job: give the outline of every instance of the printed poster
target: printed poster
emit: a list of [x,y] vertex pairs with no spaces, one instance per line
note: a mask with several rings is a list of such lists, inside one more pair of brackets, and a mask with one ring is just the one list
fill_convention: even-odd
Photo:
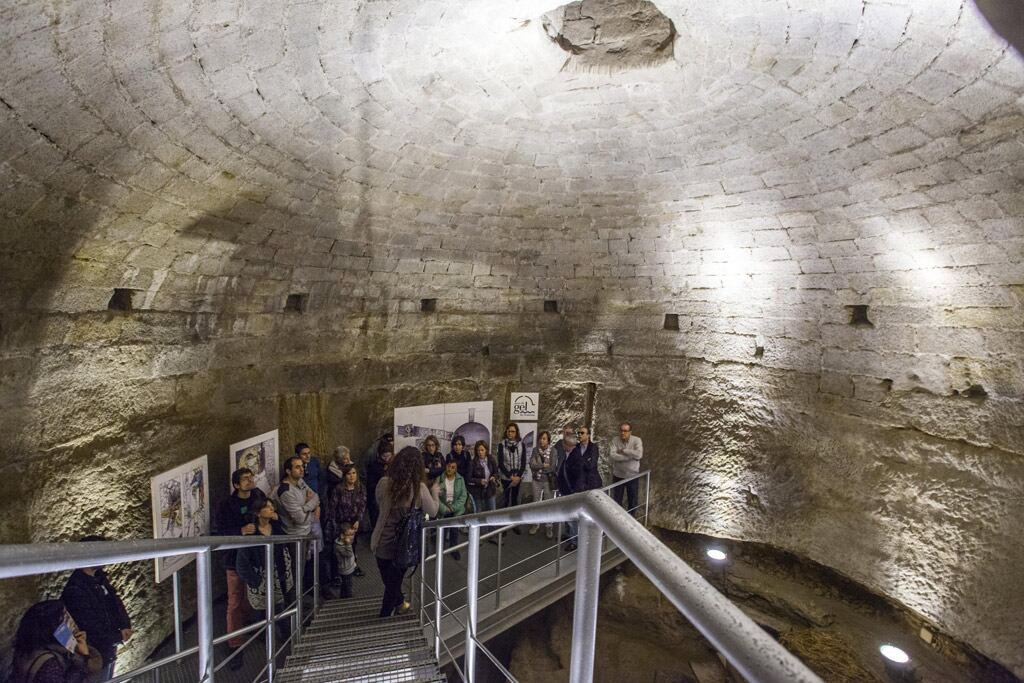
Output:
[[[210,525],[208,476],[208,458],[205,454],[199,458],[164,473],[151,478],[151,487],[154,539],[176,538],[189,538],[209,535]],[[178,556],[156,558],[156,581],[161,582],[194,560],[193,553]]]
[[277,429],[230,446],[229,487],[233,491],[230,479],[230,474],[242,467],[246,467],[253,471],[255,486],[269,497],[272,490],[279,482],[279,433]]
[[442,455],[450,452],[452,438],[458,434],[464,437],[467,449],[471,452],[476,442],[483,439],[493,451],[491,426],[493,422],[493,401],[439,404],[398,408],[394,410],[395,439],[395,453],[407,446],[414,446],[422,451],[423,443],[427,436],[432,434],[440,441]]

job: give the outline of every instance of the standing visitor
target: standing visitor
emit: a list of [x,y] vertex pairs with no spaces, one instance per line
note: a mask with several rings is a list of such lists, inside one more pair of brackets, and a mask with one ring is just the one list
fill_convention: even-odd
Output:
[[304,468],[304,473],[303,478],[307,484],[314,493],[320,494],[323,473],[320,459],[313,454],[309,445],[301,441],[294,446],[295,455],[301,458]]
[[562,430],[562,438],[554,446],[556,457],[555,467],[556,471],[560,470],[566,458],[576,445],[576,427],[572,424],[566,424]]
[[[506,508],[517,505],[519,500],[519,489],[527,464],[527,455],[520,436],[518,425],[514,422],[507,425],[505,431],[505,438],[498,444],[497,453],[497,460],[503,486],[503,507]],[[519,527],[514,526],[513,530],[516,535],[520,533]]]
[[367,473],[366,482],[368,494],[368,504],[371,526],[375,528],[379,515],[379,506],[376,496],[377,485],[386,473],[388,464],[393,457],[393,446],[383,438],[379,443],[377,454],[367,467]]
[[[214,534],[224,536],[244,536],[253,534],[257,531],[251,513],[256,513],[265,498],[263,492],[256,486],[254,474],[249,468],[239,468],[232,473],[231,478],[233,493],[219,504],[214,520]],[[245,596],[246,590],[245,584],[236,572],[236,560],[237,550],[228,550],[223,553],[227,592],[226,620],[228,632],[233,632],[242,628],[248,624],[250,612]],[[246,636],[229,639],[228,646],[231,651],[245,644]],[[241,662],[240,656],[231,662]]]
[[[468,494],[464,478],[459,474],[456,461],[452,460],[446,464],[445,475],[440,480],[440,491],[439,500],[441,508],[439,517],[446,518],[459,516],[465,514]],[[453,547],[459,543],[458,528],[452,527],[445,530],[445,543],[447,547]],[[455,551],[450,554],[457,561],[461,559],[459,551]]]
[[603,487],[603,482],[598,469],[599,457],[599,449],[597,445],[590,440],[590,431],[588,427],[580,427],[576,433],[579,438],[579,442],[576,448],[580,451],[582,458],[585,477],[586,490],[598,489]]
[[[266,609],[266,552],[264,546],[257,545],[239,550],[236,559],[236,571],[247,587],[247,599],[250,606],[254,609],[262,611]],[[273,551],[275,577],[274,592],[275,612],[279,612],[294,599],[294,579],[292,572],[291,544],[276,544]],[[285,534],[280,522],[277,507],[273,500],[264,499],[250,516],[256,529],[255,537],[267,537]],[[242,661],[240,656],[231,662]]]
[[379,506],[379,514],[371,539],[371,549],[375,554],[384,586],[384,592],[379,617],[392,616],[405,601],[401,588],[406,568],[394,565],[400,533],[400,527],[407,514],[420,514],[425,511],[428,515],[436,515],[439,508],[437,483],[429,490],[425,483],[422,455],[417,448],[410,446],[401,450],[390,463],[387,473],[377,484],[376,497]]
[[350,524],[343,524],[338,538],[334,545],[334,553],[337,557],[341,584],[340,593],[340,598],[351,598],[353,594],[353,575],[363,575],[357,566],[354,547],[356,531]]
[[[101,655],[103,666],[98,681],[109,681],[113,676],[118,644],[127,641],[132,632],[130,619],[122,601],[111,584],[102,566],[76,569],[70,576],[62,592],[61,600],[79,628],[87,634],[91,643]],[[86,542],[106,541],[102,536],[86,536],[80,540]]]
[[451,449],[445,459],[446,464],[450,462],[456,462],[458,472],[465,480],[469,475],[469,465],[471,460],[471,456],[465,446],[465,438],[460,434],[456,434],[451,441]]
[[329,583],[336,583],[339,579],[336,555],[333,551],[333,546],[339,532],[338,527],[329,523],[329,511],[332,507],[335,489],[344,482],[344,466],[352,463],[348,449],[343,446],[338,446],[324,471],[322,496],[321,501],[323,514],[322,525],[326,555],[326,564],[328,568],[328,574],[324,579]]
[[[352,465],[348,465],[343,469],[341,481],[332,489],[325,515],[325,528],[330,531],[332,539],[339,539],[344,528],[350,528],[354,534],[358,532],[367,501],[367,493],[359,479],[358,470]],[[361,577],[363,573],[355,563],[355,556],[353,551],[353,569],[351,573]],[[337,556],[330,547],[328,551]]]
[[[555,451],[550,441],[550,434],[546,431],[541,431],[538,437],[538,444],[533,450],[529,463],[532,474],[533,499],[535,502],[552,498],[552,490],[557,488],[557,482],[552,483],[556,471],[555,466]],[[546,526],[546,537],[549,539],[553,538],[553,524],[549,523]],[[540,525],[535,523],[529,530],[530,535],[534,535],[539,531]]]
[[[563,433],[563,438],[559,445],[561,449],[556,448],[556,453],[559,449],[563,454],[557,472],[558,491],[560,495],[569,495],[587,490],[583,458],[581,451],[575,440],[575,435],[567,429]],[[575,521],[567,521],[568,537],[565,542],[565,548],[570,551],[576,549],[577,543],[576,539],[578,527]]]
[[444,472],[445,466],[445,461],[440,449],[439,440],[432,434],[426,437],[423,444],[423,464],[426,471],[427,481],[428,485],[439,479]]
[[[640,461],[643,457],[643,446],[641,438],[632,434],[630,422],[623,422],[619,429],[619,438],[612,439],[609,456],[612,464],[613,483],[632,477],[640,472]],[[613,499],[622,506],[624,491],[627,499],[626,510],[635,517],[637,504],[639,479],[635,478],[621,486],[615,487],[612,491]]]
[[474,501],[476,512],[496,510],[496,496],[499,484],[497,461],[490,454],[488,444],[481,439],[474,445],[474,457],[470,465],[470,477],[466,482],[468,490]]
[[[281,524],[286,534],[303,536],[311,534],[315,524],[319,530],[320,509],[320,498],[308,485],[304,478],[304,467],[301,456],[291,456],[285,463],[285,472],[281,482],[274,495]],[[310,547],[306,558],[294,558],[295,562],[305,562],[304,576],[311,580],[312,574],[312,547]],[[331,570],[326,566],[326,558],[321,554],[321,568],[326,575]],[[332,597],[329,590],[323,590],[328,597]]]

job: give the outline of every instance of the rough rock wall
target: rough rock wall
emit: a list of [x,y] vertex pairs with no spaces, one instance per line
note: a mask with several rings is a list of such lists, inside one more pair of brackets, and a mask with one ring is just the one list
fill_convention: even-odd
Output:
[[[232,2],[120,4],[116,12],[93,0],[46,4],[25,0],[0,8],[0,292],[0,418],[2,474],[12,491],[0,504],[0,540],[15,542],[70,539],[86,527],[117,537],[149,536],[148,477],[202,453],[210,453],[214,491],[228,489],[223,453],[230,442],[277,425],[362,450],[399,404],[471,397],[504,401],[510,387],[544,391],[545,427],[593,410],[599,438],[628,418],[648,443],[661,525],[765,541],[819,560],[902,602],[1020,673],[1020,593],[1011,582],[1021,564],[1021,352],[1024,222],[1021,59],[963,2],[659,2],[679,34],[672,61],[658,68],[611,75],[558,73],[565,57],[534,21],[554,3],[524,3],[517,18],[500,2]],[[121,583],[142,620],[133,660],[170,628],[142,566]],[[21,582],[0,587],[8,626],[32,597]],[[420,313],[423,298],[437,298],[437,313]],[[297,310],[285,310],[292,294],[306,296]],[[559,313],[544,313],[544,300],[557,300]]]

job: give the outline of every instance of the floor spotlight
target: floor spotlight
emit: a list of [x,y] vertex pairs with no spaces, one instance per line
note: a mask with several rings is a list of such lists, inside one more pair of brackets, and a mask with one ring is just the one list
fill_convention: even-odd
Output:
[[918,679],[914,666],[910,660],[910,656],[902,649],[890,644],[884,644],[879,647],[879,651],[885,659],[885,667],[886,673],[890,681],[894,683],[915,683]]
[[879,649],[882,655],[888,660],[898,664],[905,664],[910,661],[910,657],[906,652],[899,648],[890,644],[883,644]]
[[726,553],[720,550],[716,549],[709,549],[706,554],[710,559],[717,561],[721,561],[726,559],[727,557]]

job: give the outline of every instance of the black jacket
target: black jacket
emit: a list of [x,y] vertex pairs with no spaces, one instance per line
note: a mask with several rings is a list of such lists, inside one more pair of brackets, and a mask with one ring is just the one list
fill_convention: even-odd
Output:
[[104,571],[99,569],[92,577],[80,569],[72,573],[62,593],[61,598],[70,614],[80,629],[86,632],[90,644],[99,651],[105,665],[115,658],[117,643],[122,642],[121,630],[131,628],[131,622],[123,603],[110,583]]
[[598,470],[599,456],[599,446],[592,442],[588,442],[586,450],[580,449],[580,445],[576,445],[576,450],[580,450],[582,456],[584,473],[585,485],[586,490],[597,489],[603,487],[603,481]]
[[587,490],[583,457],[577,445],[565,457],[557,472],[558,491],[562,495],[568,495]]
[[[241,528],[246,525],[255,521],[255,516],[267,496],[259,489],[253,489],[248,499],[241,499],[235,491],[226,499],[222,500],[218,507],[214,520],[214,535],[236,536],[241,534]],[[223,553],[224,565],[226,569],[235,569],[237,550],[228,550]]]
[[[490,497],[495,495],[495,487],[490,484],[489,479],[484,479],[485,470],[479,458],[474,457],[469,466],[470,477],[465,482],[469,493],[478,497]],[[500,477],[498,469],[498,464],[493,456],[488,455],[487,459],[489,473],[490,477]]]

